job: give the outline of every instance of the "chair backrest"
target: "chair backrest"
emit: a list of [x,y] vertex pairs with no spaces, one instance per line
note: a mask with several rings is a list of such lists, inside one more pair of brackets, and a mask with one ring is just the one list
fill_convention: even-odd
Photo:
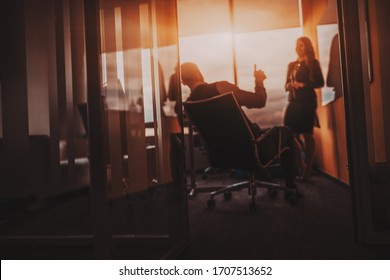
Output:
[[207,147],[211,166],[229,168],[237,168],[247,170],[255,170],[257,167],[257,157],[254,142],[254,138],[249,125],[242,111],[233,94],[230,92],[207,99],[198,101],[187,101],[183,103],[184,109],[190,120],[195,126],[203,138]]

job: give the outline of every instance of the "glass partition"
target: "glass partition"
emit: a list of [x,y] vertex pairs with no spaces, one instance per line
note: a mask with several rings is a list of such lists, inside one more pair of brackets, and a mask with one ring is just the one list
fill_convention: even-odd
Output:
[[[171,80],[178,87],[179,79],[170,79],[175,73],[178,62],[178,47],[176,15],[176,1],[171,0],[161,1],[112,1],[100,0],[102,86],[102,98],[104,102],[103,114],[106,121],[107,163],[109,207],[109,225],[114,247],[113,252],[122,257],[135,257],[139,254],[145,254],[152,258],[161,257],[174,248],[182,245],[187,241],[186,187],[184,182],[183,139],[181,121],[173,108],[174,104],[168,100],[168,90]],[[140,250],[129,247],[124,245],[142,245]]]
[[[8,70],[2,72],[0,94],[0,179],[0,241],[3,255],[30,258],[62,258],[73,259],[101,257],[106,258],[163,258],[177,253],[188,241],[187,208],[181,121],[167,98],[168,86],[179,88],[179,79],[171,80],[178,62],[176,0],[118,1],[37,0],[7,3],[7,16],[1,19],[9,40],[1,44],[1,53],[8,54],[1,57],[1,67]],[[98,38],[86,30],[101,30]],[[99,24],[95,23],[94,11],[99,17]],[[91,64],[99,71],[91,74]],[[55,245],[58,247],[46,247],[40,245]],[[100,155],[95,149],[102,149]],[[99,120],[89,116],[99,116]]]
[[[1,100],[2,126],[0,138],[0,176],[2,180],[0,191],[0,240],[6,244],[18,243],[39,245],[46,244],[75,244],[83,240],[82,244],[91,246],[88,252],[93,254],[93,228],[91,217],[88,146],[88,130],[86,123],[85,55],[83,3],[79,1],[60,1],[40,0],[35,2],[26,1],[9,7],[5,21],[10,23],[7,29],[9,41],[2,46],[2,53],[7,53],[7,59],[2,61],[2,67],[14,70],[1,77]],[[26,258],[38,253],[42,248],[38,247],[26,254]]]

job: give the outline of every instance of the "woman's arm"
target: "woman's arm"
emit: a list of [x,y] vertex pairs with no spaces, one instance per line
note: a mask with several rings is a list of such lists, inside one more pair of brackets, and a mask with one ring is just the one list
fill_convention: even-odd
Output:
[[309,67],[310,74],[309,75],[309,79],[305,84],[306,87],[313,88],[320,88],[324,86],[324,80],[321,68],[318,60],[314,60],[312,63],[311,67]]
[[324,86],[324,80],[320,66],[318,61],[316,59],[309,68],[309,73],[307,79],[301,82],[296,81],[292,83],[292,86],[297,89],[302,88],[310,88],[314,89],[315,88],[319,88]]

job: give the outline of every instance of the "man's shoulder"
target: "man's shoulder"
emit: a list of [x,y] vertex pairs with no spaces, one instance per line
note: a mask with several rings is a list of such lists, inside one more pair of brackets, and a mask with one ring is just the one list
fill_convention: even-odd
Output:
[[237,88],[236,85],[233,84],[227,81],[217,81],[219,82],[215,82],[216,87],[219,93],[225,93],[230,91],[234,91]]
[[196,101],[206,99],[211,97],[217,94],[217,92],[216,83],[205,83],[203,84],[198,86],[191,92],[189,98],[186,100],[191,101]]
[[217,81],[213,84],[220,85],[233,85],[233,84],[225,80],[221,80],[223,81]]

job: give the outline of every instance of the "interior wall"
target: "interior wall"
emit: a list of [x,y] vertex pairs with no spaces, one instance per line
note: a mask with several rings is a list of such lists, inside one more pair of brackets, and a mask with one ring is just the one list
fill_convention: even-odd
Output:
[[317,147],[317,154],[321,152],[321,157],[318,163],[321,169],[326,173],[346,183],[349,183],[349,175],[347,165],[348,161],[346,139],[346,131],[344,102],[344,98],[339,98],[324,107],[320,105],[317,111],[320,120],[321,126],[316,135],[319,144]]
[[47,31],[49,14],[46,8],[47,4],[46,1],[38,0],[40,1],[26,1],[25,4],[26,26],[26,51],[28,99],[28,108],[29,130],[29,135],[50,135],[49,122],[48,83],[48,65],[47,61],[48,45],[48,29]]
[[[321,89],[316,90],[318,103],[317,112],[321,128],[315,128],[314,135],[316,142],[316,156],[315,161],[319,169],[329,175],[338,179],[347,184],[349,183],[349,177],[347,164],[348,160],[346,140],[346,130],[344,104],[344,98],[338,98],[325,106],[322,106]],[[317,33],[317,26],[325,14],[328,24],[331,20],[328,11],[335,11],[334,7],[330,7],[330,5],[336,5],[336,0],[323,0],[319,1],[307,0],[302,0],[302,10],[304,35],[310,37],[312,42],[318,56]],[[337,15],[333,14],[333,23],[337,23]],[[325,80],[328,73],[323,73]]]

